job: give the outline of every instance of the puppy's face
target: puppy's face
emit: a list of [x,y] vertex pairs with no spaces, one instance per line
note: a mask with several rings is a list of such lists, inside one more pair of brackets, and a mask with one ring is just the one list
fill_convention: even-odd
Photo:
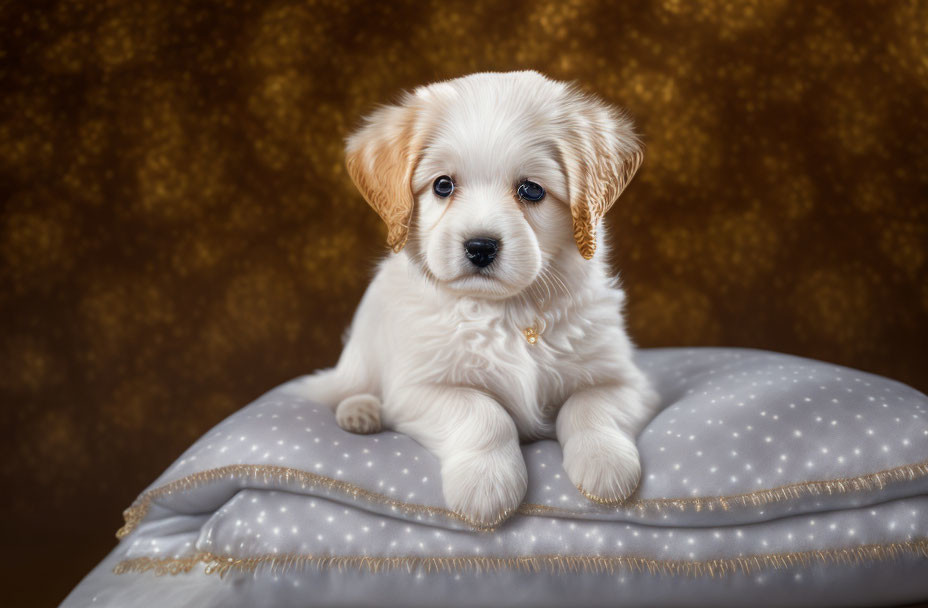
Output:
[[400,105],[379,110],[348,143],[348,169],[362,193],[388,224],[390,244],[397,250],[405,245],[412,261],[443,288],[456,294],[505,299],[517,295],[537,280],[555,256],[569,255],[592,257],[596,242],[595,231],[601,217],[623,189],[640,161],[640,149],[628,121],[594,100],[532,71],[506,74],[478,74],[418,89]]
[[479,83],[469,87],[437,85],[420,94],[428,101],[432,129],[412,178],[415,206],[408,248],[413,260],[445,288],[459,294],[501,298],[514,296],[533,283],[552,258],[573,245],[566,179],[556,145],[559,135],[543,105],[531,95],[521,95],[514,85],[501,90],[499,84]]

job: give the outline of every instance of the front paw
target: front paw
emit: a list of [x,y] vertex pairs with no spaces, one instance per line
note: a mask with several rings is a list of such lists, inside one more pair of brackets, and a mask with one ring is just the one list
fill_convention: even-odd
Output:
[[518,443],[513,445],[477,454],[468,454],[450,458],[442,465],[442,479],[444,496],[448,507],[472,525],[479,528],[493,528],[504,520],[517,509],[525,495],[527,487],[527,471]]
[[639,453],[633,440],[627,435],[618,431],[589,431],[572,436],[563,446],[563,465],[569,478],[586,497],[596,502],[608,504],[622,502],[632,494],[638,485],[641,473]]

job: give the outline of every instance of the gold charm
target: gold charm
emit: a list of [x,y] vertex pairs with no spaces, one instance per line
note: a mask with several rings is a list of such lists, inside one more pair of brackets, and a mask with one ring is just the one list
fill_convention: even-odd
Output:
[[532,345],[536,344],[538,341],[540,336],[534,326],[528,327],[523,330],[524,335],[528,343]]

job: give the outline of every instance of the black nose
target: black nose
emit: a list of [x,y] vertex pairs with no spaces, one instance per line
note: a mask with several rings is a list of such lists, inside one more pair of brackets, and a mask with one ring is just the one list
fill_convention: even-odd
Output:
[[496,256],[499,248],[499,243],[496,239],[490,238],[474,238],[466,241],[464,245],[467,258],[475,265],[482,268],[487,266],[492,263]]

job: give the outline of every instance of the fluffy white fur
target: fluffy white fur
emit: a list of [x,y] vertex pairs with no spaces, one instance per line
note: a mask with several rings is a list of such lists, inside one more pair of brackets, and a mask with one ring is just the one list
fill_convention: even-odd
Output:
[[[641,150],[628,120],[597,100],[534,72],[477,74],[420,88],[395,105],[378,110],[348,142],[349,170],[365,197],[387,222],[394,253],[384,260],[361,302],[337,367],[309,376],[302,391],[334,408],[341,427],[357,432],[375,432],[387,427],[411,436],[439,457],[447,505],[476,525],[493,526],[518,506],[526,491],[526,470],[518,442],[555,436],[564,449],[564,467],[572,482],[593,500],[620,501],[632,494],[641,475],[635,436],[654,413],[658,403],[643,374],[632,361],[633,349],[622,320],[623,293],[609,273],[600,217],[616,199],[640,162]],[[475,267],[464,254],[464,240],[488,236],[501,241],[499,256],[486,268]],[[522,202],[515,191],[524,178],[542,185],[548,194],[540,203]],[[452,175],[456,185],[451,198],[440,198],[431,190],[435,178]],[[530,345],[522,331],[532,326],[540,332],[539,342]]]

